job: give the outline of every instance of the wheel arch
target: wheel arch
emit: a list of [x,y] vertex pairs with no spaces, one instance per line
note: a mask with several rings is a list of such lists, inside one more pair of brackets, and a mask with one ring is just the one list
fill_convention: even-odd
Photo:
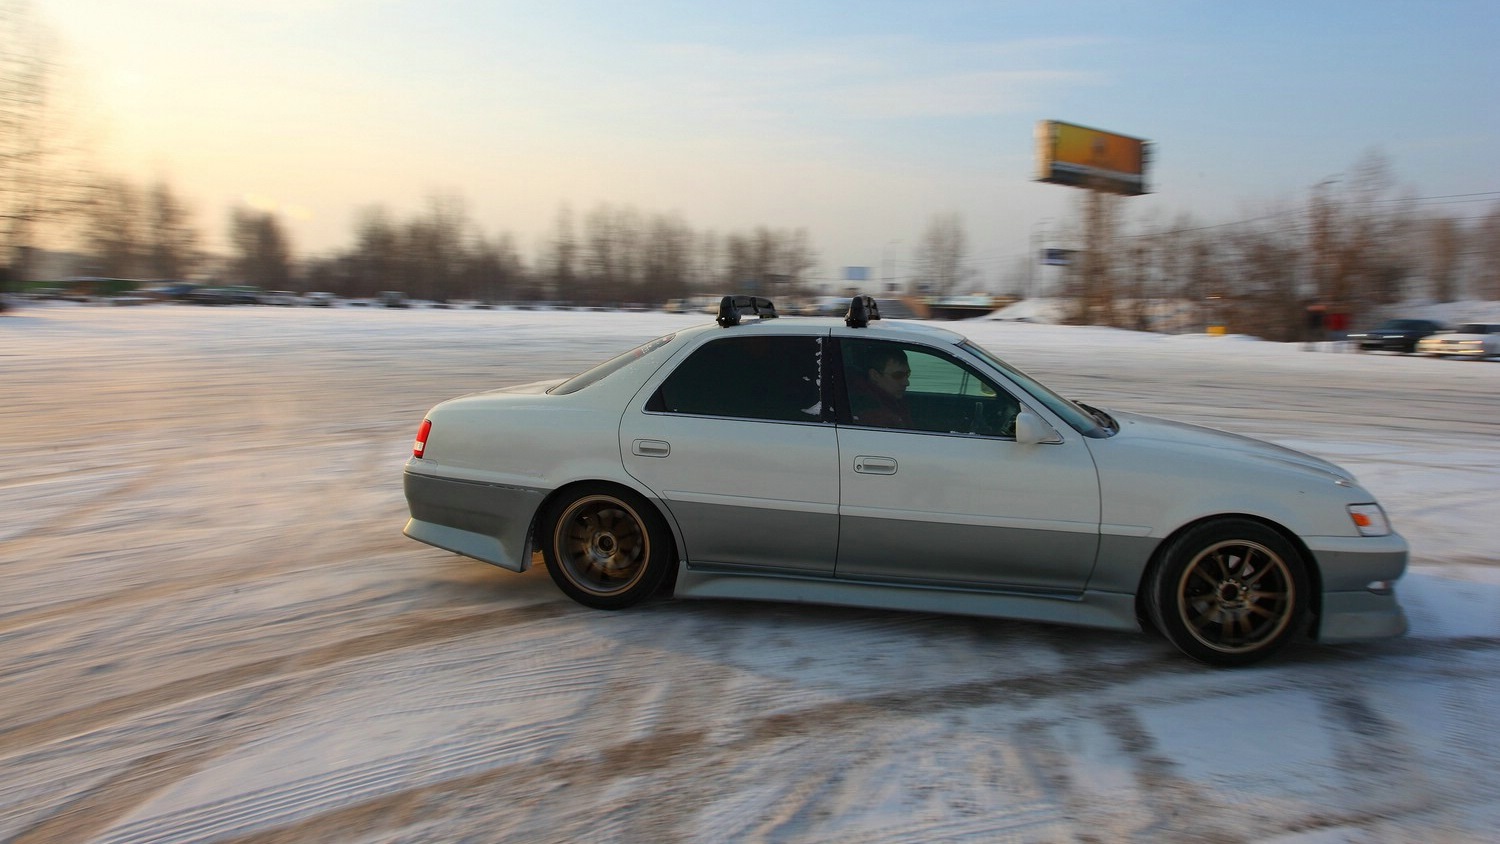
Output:
[[1149,586],[1158,568],[1163,565],[1167,550],[1184,534],[1207,523],[1226,520],[1242,520],[1254,522],[1274,531],[1293,546],[1304,562],[1309,586],[1309,621],[1306,634],[1315,638],[1322,612],[1322,577],[1316,557],[1297,534],[1276,521],[1255,514],[1229,512],[1203,516],[1182,525],[1160,541],[1153,550],[1147,563],[1142,569],[1135,591],[1135,610],[1138,622],[1144,630],[1157,632],[1147,605]]
[[[558,499],[571,494],[578,489],[586,487],[599,487],[624,491],[641,498],[667,526],[672,546],[670,550],[673,560],[680,560],[681,539],[677,523],[670,510],[648,489],[610,478],[580,478],[565,483],[546,494],[532,515],[526,538],[526,555],[529,562],[540,549],[538,532],[544,519]],[[665,584],[666,594],[670,594],[676,580],[677,566],[673,565]]]

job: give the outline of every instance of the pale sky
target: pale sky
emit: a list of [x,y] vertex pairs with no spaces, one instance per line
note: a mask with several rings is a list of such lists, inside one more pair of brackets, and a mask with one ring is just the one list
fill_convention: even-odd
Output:
[[1205,223],[1226,223],[1304,201],[1311,185],[1351,170],[1372,149],[1386,156],[1399,186],[1447,214],[1477,217],[1500,199],[1495,149],[1500,147],[1500,4],[1494,1],[1022,2],[967,0],[706,3],[681,0],[507,2],[503,0],[31,0],[61,42],[69,75],[78,79],[105,166],[139,184],[162,178],[193,204],[205,234],[220,239],[233,204],[278,210],[300,256],[351,247],[357,212],[377,204],[404,220],[435,194],[459,195],[483,234],[511,233],[531,262],[565,205],[581,216],[602,203],[679,216],[695,230],[806,229],[829,278],[851,265],[901,268],[934,215],[957,211],[965,222],[973,265],[990,281],[1077,214],[1079,190],[1033,182],[1035,122],[1051,118],[1147,139],[1156,145],[1150,195],[1124,201],[1129,218],[1193,212]]

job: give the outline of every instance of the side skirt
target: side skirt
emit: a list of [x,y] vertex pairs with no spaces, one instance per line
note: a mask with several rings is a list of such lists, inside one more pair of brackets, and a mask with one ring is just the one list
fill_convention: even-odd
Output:
[[709,571],[680,564],[674,595],[684,598],[731,599],[803,603],[963,615],[1033,621],[1111,629],[1139,631],[1134,595],[1091,591],[1075,594],[1043,595],[945,587],[855,581],[791,575]]

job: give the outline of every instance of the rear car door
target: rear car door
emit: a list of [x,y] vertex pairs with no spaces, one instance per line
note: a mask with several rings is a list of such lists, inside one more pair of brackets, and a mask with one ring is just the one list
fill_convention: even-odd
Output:
[[1022,402],[999,379],[941,349],[881,340],[839,339],[845,393],[858,388],[863,360],[875,355],[879,344],[899,345],[911,370],[906,396],[913,422],[904,428],[863,426],[842,403],[839,410],[840,533],[837,577],[1070,593],[1082,592],[1093,567],[1099,542],[1100,502],[1097,472],[1083,436],[1063,425],[1057,443],[1019,444],[1014,439],[1014,420]]
[[622,420],[620,445],[627,472],[654,491],[677,522],[685,546],[678,551],[695,566],[832,575],[838,534],[838,446],[831,413],[824,410],[822,363],[828,337],[764,332],[751,325],[732,329],[698,347],[634,402]]

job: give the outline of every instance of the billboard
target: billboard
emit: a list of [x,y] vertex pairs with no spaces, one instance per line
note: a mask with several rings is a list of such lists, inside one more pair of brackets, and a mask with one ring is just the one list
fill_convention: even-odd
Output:
[[1037,181],[1080,187],[1131,196],[1147,193],[1145,180],[1151,145],[1144,140],[1057,121],[1044,120],[1038,122],[1036,130],[1038,172]]

